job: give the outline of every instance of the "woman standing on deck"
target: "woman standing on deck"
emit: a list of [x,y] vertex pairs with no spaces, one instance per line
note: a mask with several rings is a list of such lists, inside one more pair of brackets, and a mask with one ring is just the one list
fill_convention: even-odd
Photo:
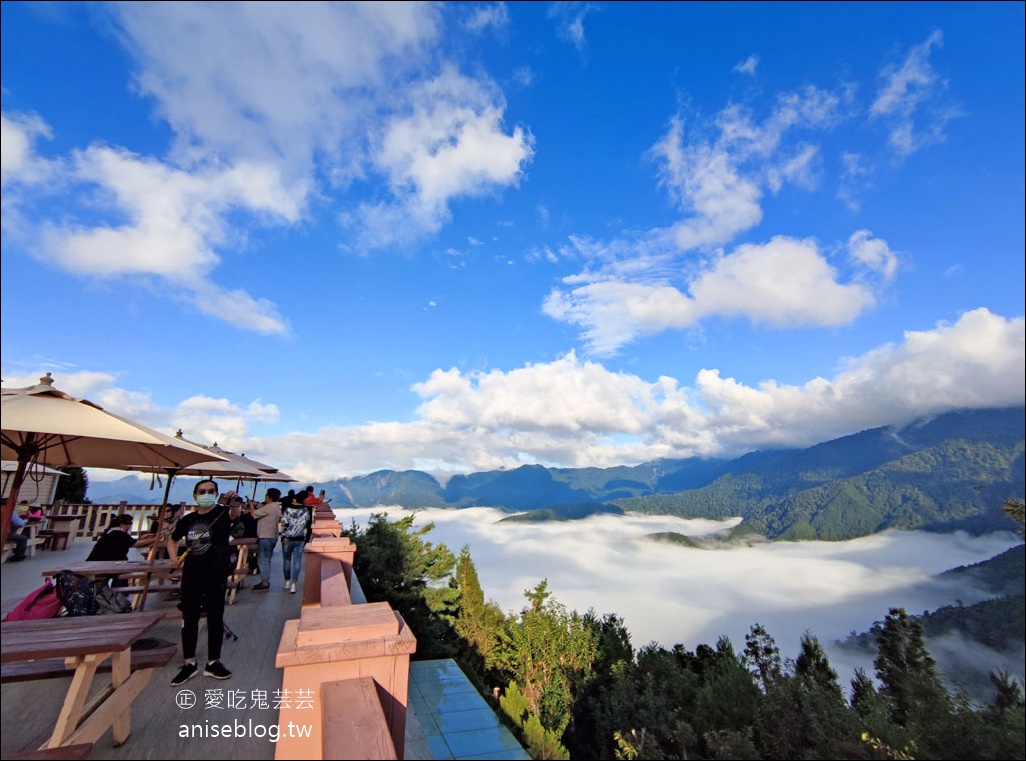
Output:
[[295,593],[301,570],[304,546],[311,539],[312,523],[312,509],[294,502],[282,511],[281,522],[281,534],[283,558],[283,566],[285,586],[291,593]]
[[[180,608],[183,615],[182,633],[183,667],[170,683],[174,686],[182,685],[198,672],[196,660],[199,619],[205,610],[207,617],[208,661],[203,675],[218,679],[228,679],[232,673],[219,661],[224,637],[223,615],[227,577],[230,570],[229,559],[230,526],[240,513],[238,505],[218,504],[218,485],[210,479],[199,481],[192,490],[197,509],[179,520],[167,542],[168,553],[176,565],[183,566]],[[186,543],[185,552],[179,558],[177,544],[183,538]],[[229,502],[236,492],[228,492]]]

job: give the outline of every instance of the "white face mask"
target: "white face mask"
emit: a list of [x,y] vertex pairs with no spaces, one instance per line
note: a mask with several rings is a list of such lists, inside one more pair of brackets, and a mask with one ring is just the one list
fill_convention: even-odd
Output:
[[201,507],[211,507],[215,505],[219,496],[215,494],[199,494],[196,498],[197,505]]

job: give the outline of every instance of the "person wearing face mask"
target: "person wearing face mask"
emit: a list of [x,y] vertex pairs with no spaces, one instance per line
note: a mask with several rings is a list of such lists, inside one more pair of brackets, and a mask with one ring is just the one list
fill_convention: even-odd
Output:
[[[170,684],[181,686],[199,671],[196,659],[199,620],[204,609],[207,616],[207,663],[202,674],[217,679],[228,679],[232,673],[220,662],[221,648],[224,637],[223,616],[227,578],[230,571],[229,554],[230,526],[240,513],[239,505],[231,503],[234,492],[227,492],[228,504],[218,504],[218,485],[212,480],[203,480],[195,484],[193,492],[196,509],[179,519],[167,541],[168,554],[182,570],[181,593],[183,666]],[[185,539],[185,552],[179,557],[176,544]]]

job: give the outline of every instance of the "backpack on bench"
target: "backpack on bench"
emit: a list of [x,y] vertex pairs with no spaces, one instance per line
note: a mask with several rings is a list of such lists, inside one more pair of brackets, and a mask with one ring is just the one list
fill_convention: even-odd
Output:
[[99,611],[99,605],[95,592],[93,581],[82,575],[66,570],[61,570],[56,577],[56,589],[57,595],[67,612],[68,616],[96,615]]

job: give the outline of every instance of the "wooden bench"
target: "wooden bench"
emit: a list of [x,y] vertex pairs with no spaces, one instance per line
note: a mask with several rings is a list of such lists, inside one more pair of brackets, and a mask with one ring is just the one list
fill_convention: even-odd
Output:
[[[11,683],[44,679],[69,677],[74,675],[76,669],[68,666],[64,658],[47,658],[36,660],[5,663],[0,666],[0,683]],[[143,669],[162,668],[170,663],[178,653],[178,644],[170,644],[165,646],[145,650],[131,651],[131,671]],[[106,673],[111,671],[111,660],[106,660],[96,668],[96,673]]]
[[56,761],[78,761],[88,758],[94,747],[94,743],[81,743],[73,745],[64,746],[57,748],[50,748],[34,750],[28,750],[5,754],[1,757],[3,761],[20,761],[33,760],[44,761],[52,759]]
[[321,688],[322,716],[322,759],[397,759],[390,728],[384,713],[375,681],[370,676],[324,683]]
[[[46,540],[42,538],[29,538],[26,543],[26,557],[34,557],[36,546],[44,545]],[[3,548],[2,559],[0,562],[6,562],[13,554],[17,546],[16,542],[12,540],[8,540]]]
[[[28,522],[25,526],[18,528],[17,531],[26,538],[26,557],[34,557],[36,553],[36,547],[46,543],[46,539],[41,536],[41,524],[38,522]],[[6,562],[16,549],[17,543],[9,537],[3,548],[2,559],[0,562]]]
[[44,529],[39,532],[39,536],[44,542],[44,549],[48,549],[52,551],[62,551],[67,549],[71,534],[70,530],[58,530]]
[[[146,635],[162,618],[158,613],[140,613],[106,616],[85,616],[6,622],[0,623],[0,662],[5,681],[50,679],[71,673],[66,694],[58,711],[52,734],[43,747],[55,748],[96,742],[110,731],[115,747],[124,744],[131,732],[131,704],[148,683],[155,668],[166,665],[177,651],[168,647],[132,652],[132,646]],[[110,670],[110,682],[94,691],[94,678],[97,671]]]

